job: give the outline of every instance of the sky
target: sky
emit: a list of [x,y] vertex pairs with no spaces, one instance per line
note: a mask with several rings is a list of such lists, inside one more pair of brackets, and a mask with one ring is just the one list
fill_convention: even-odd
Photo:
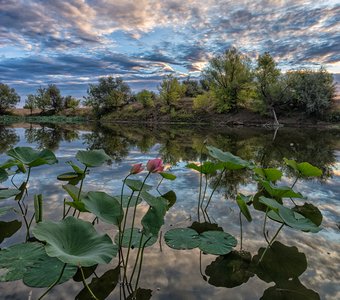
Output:
[[155,90],[164,76],[170,74],[183,78],[199,76],[211,58],[222,53],[233,45],[251,58],[255,62],[257,56],[267,51],[273,56],[283,71],[304,67],[318,68],[323,64],[340,82],[340,0],[309,1],[291,0],[239,0],[235,1],[205,0],[171,0],[167,1],[143,0],[134,1],[126,0],[0,0],[0,81],[14,87],[22,98],[22,104],[28,93],[34,93],[38,87],[56,83],[63,95],[72,95],[79,98],[85,95],[89,83],[96,83],[100,77],[109,75],[122,77],[136,92],[144,88]]

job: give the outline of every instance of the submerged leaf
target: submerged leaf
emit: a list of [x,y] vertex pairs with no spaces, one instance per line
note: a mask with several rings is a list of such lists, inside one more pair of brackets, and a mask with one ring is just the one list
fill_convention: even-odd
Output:
[[56,257],[65,263],[69,263],[74,265],[89,266],[102,263],[109,263],[113,256],[117,255],[117,248],[112,242],[108,235],[99,235],[91,223],[72,217],[68,217],[59,222],[44,221],[37,224],[33,231],[33,235],[38,239],[47,243],[45,247],[48,255],[52,257]]

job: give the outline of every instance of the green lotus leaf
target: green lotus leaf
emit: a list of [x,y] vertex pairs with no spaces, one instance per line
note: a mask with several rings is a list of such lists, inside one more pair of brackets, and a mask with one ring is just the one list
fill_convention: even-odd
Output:
[[5,199],[7,199],[17,195],[20,194],[21,191],[17,189],[1,189],[0,192],[0,200]]
[[312,204],[308,203],[304,203],[304,205],[300,206],[296,206],[292,209],[296,212],[302,215],[312,221],[315,225],[320,226],[322,222],[323,217],[322,214],[318,208]]
[[254,168],[254,173],[264,180],[266,180],[274,182],[281,179],[283,174],[282,173],[280,170],[273,168]]
[[108,235],[99,235],[91,223],[72,217],[68,217],[59,222],[46,221],[38,223],[32,231],[34,236],[38,239],[47,243],[45,247],[47,254],[52,257],[56,257],[65,263],[83,266],[90,266],[95,264],[108,263],[111,261],[112,257],[117,254],[117,248],[112,242]]
[[101,150],[89,150],[85,151],[81,150],[77,152],[76,157],[76,159],[86,166],[89,167],[97,167],[102,165],[107,161],[109,161],[113,159],[108,155],[107,155],[103,149],[99,149]]
[[175,192],[171,190],[172,191],[169,191],[161,196],[162,198],[167,200],[168,204],[167,206],[167,210],[168,210],[176,203],[177,199],[176,193]]
[[8,174],[6,170],[2,168],[0,168],[0,182],[3,182],[7,180],[8,178]]
[[211,264],[207,266],[205,270],[205,274],[209,277],[208,283],[214,286],[219,287],[233,288],[247,282],[254,274],[251,270],[250,266],[251,264],[251,254],[248,252],[241,252],[233,251],[225,256],[218,256]]
[[4,215],[11,211],[14,211],[14,207],[10,206],[3,206],[5,207],[0,207],[0,216]]
[[27,243],[17,244],[10,247],[6,249],[0,250],[0,281],[13,281],[17,280],[22,279],[25,273],[29,267],[34,265],[38,260],[46,254],[43,245],[40,243],[33,242],[35,243]]
[[174,180],[177,178],[174,174],[170,173],[162,172],[158,173],[165,179],[173,181]]
[[132,196],[130,201],[130,196],[126,195],[123,195],[121,198],[121,195],[117,195],[113,197],[116,198],[119,202],[120,203],[122,197],[122,205],[124,208],[129,207],[134,207],[137,203],[137,205],[141,203],[142,202],[142,198],[140,196],[139,198],[136,196]]
[[142,185],[143,186],[143,190],[148,190],[152,189],[152,186],[145,184],[143,185],[143,182],[139,180],[127,179],[126,178],[125,183],[132,191],[140,191],[142,189]]
[[248,161],[244,160],[239,157],[234,155],[229,152],[224,152],[221,150],[212,146],[207,146],[210,155],[215,158],[222,162],[224,167],[230,170],[233,170],[242,169],[250,166],[250,163]]
[[200,234],[206,231],[223,231],[223,228],[218,226],[218,224],[211,223],[207,222],[203,222],[201,223],[194,221],[191,226],[187,227],[193,229],[198,233]]
[[65,162],[68,164],[73,168],[74,172],[75,172],[80,175],[83,175],[84,174],[84,170],[82,169],[71,161]]
[[147,300],[151,299],[152,295],[152,290],[150,289],[146,289],[138,288],[138,289],[127,297],[126,300]]
[[[99,278],[95,277],[92,280],[90,284],[88,284],[89,287],[93,293],[99,299],[106,299],[115,288],[119,281],[120,270],[120,266],[119,266],[114,269],[109,270],[106,272],[101,276]],[[75,298],[77,300],[93,300],[93,298],[86,287],[84,287],[78,294]]]
[[270,182],[268,181],[261,181],[261,184],[270,195],[275,198],[303,198],[303,195],[294,191],[293,189],[287,186],[276,186]]
[[246,196],[242,194],[238,194],[236,198],[236,201],[239,207],[241,212],[246,218],[250,223],[252,220],[252,218],[247,205],[246,203],[249,201],[249,197]]
[[82,274],[81,269],[80,271],[79,267],[76,273],[73,277],[73,280],[76,282],[81,282],[83,281],[83,277],[86,279],[90,277],[96,270],[98,266],[98,264],[88,267],[82,267],[83,275]]
[[307,260],[305,254],[301,252],[299,252],[298,248],[294,246],[290,247],[283,244],[277,241],[275,241],[267,251],[260,264],[258,264],[258,260],[262,255],[266,248],[261,248],[258,250],[258,254],[253,257],[254,266],[256,266],[255,272],[260,279],[266,282],[279,282],[287,280],[291,278],[296,278],[300,276],[307,268]]
[[115,198],[109,195],[104,192],[99,192],[96,191],[92,192],[88,192],[86,197],[81,200],[85,204],[85,209],[95,215],[101,220],[105,222],[110,224],[119,225],[123,218],[124,213],[120,205],[119,201]]
[[85,207],[84,203],[80,201],[74,201],[72,202],[65,202],[65,204],[66,204],[77,210],[81,212],[88,212],[86,208]]
[[2,221],[0,221],[0,244],[6,238],[8,238],[15,234],[20,228],[21,228],[22,224],[20,221],[16,220],[13,220],[8,222]]
[[65,191],[67,191],[67,192],[73,200],[74,201],[80,201],[87,196],[87,193],[83,192],[80,193],[80,199],[78,199],[79,192],[79,188],[75,186],[70,184],[67,184],[62,186]]
[[304,162],[298,163],[294,160],[291,160],[284,158],[285,163],[290,167],[296,171],[303,177],[320,177],[322,174],[322,170],[314,166],[307,162]]
[[46,164],[50,164],[48,165],[54,164],[58,162],[53,152],[47,149],[45,149],[41,151],[36,150],[30,147],[15,147],[17,148],[10,149],[6,154],[10,156],[24,164],[30,167],[35,167]]
[[199,246],[198,246],[200,250],[206,253],[216,255],[224,255],[232,251],[232,248],[236,246],[237,244],[237,240],[231,235],[225,232],[217,231],[205,231],[207,232],[203,232],[200,236],[200,242]]
[[204,161],[202,165],[199,165],[194,163],[190,163],[186,165],[186,167],[197,171],[201,173],[206,175],[211,174],[215,174],[217,170],[224,168],[223,167],[223,165],[208,161]]
[[[129,247],[129,242],[131,235],[131,231],[132,233],[131,248],[139,248],[140,242],[140,240],[142,236],[143,231],[141,229],[135,228],[128,228],[123,233],[121,246],[125,248]],[[147,240],[145,247],[148,247],[156,243],[156,242],[158,238],[157,236],[153,236],[151,235],[147,236],[144,233],[141,245],[142,247]],[[117,233],[114,240],[117,245],[119,244],[119,233]]]
[[57,176],[57,179],[61,181],[68,181],[73,180],[79,178],[79,174],[75,172],[66,172],[68,173],[64,173]]
[[[64,263],[55,257],[51,257],[46,254],[44,256],[40,257],[38,261],[34,263],[34,265],[28,267],[23,277],[24,284],[30,287],[34,287],[39,288],[48,287],[54,283],[58,279],[61,272],[64,266]],[[59,284],[66,282],[70,279],[76,274],[77,270],[77,266],[70,265],[66,265],[61,278],[58,283]]]
[[34,204],[35,218],[37,224],[43,220],[43,199],[41,194],[37,195],[34,195]]
[[166,243],[169,247],[174,249],[179,250],[193,249],[199,246],[200,242],[200,237],[198,233],[194,230],[189,228],[177,228],[169,230],[165,233],[164,238]]

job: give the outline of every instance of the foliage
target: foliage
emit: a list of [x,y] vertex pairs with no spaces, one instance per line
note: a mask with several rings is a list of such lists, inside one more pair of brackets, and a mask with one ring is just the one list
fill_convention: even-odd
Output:
[[219,112],[225,112],[230,110],[234,110],[238,107],[238,103],[242,100],[243,91],[247,90],[252,83],[252,72],[250,66],[250,59],[241,53],[235,48],[231,48],[221,55],[215,57],[210,60],[209,65],[204,71],[204,76],[209,83],[218,101],[217,108]]
[[175,106],[184,95],[186,90],[185,86],[180,83],[179,80],[171,75],[167,75],[162,81],[159,87],[160,96],[160,100],[170,109],[175,107]]
[[194,110],[201,110],[209,112],[214,110],[216,106],[217,100],[214,93],[210,91],[206,92],[203,92],[205,93],[196,96],[193,100],[193,106]]
[[131,91],[129,86],[124,82],[122,78],[118,77],[114,78],[112,76],[99,78],[98,84],[90,84],[87,92],[88,96],[84,98],[85,100],[84,104],[93,108],[95,114],[98,116],[114,111],[128,103],[131,97]]
[[3,113],[6,109],[13,108],[14,108],[16,104],[20,101],[20,97],[16,92],[14,88],[11,88],[7,85],[3,83],[0,83],[0,113]]
[[63,109],[63,99],[60,92],[59,88],[55,85],[54,84],[50,84],[47,88],[41,88],[43,87],[38,88],[36,93],[35,96],[35,103],[36,107],[40,109],[44,112],[48,110],[52,110],[55,112],[57,112]]
[[29,94],[28,96],[27,94],[27,99],[25,101],[25,106],[24,104],[23,108],[28,109],[30,110],[30,114],[32,115],[32,111],[37,107],[36,105],[35,96],[33,94]]
[[193,80],[188,77],[186,80],[182,81],[182,85],[185,86],[185,92],[184,96],[189,97],[197,97],[197,96],[202,94],[203,93],[203,89],[198,80]]
[[80,101],[75,98],[71,96],[68,96],[64,97],[64,108],[66,109],[70,109],[74,110],[79,107]]
[[307,115],[319,117],[324,115],[331,109],[335,96],[335,83],[332,74],[328,73],[323,67],[316,71],[308,69],[304,69],[296,71],[290,71],[286,74],[289,85],[289,90],[288,92],[290,109],[296,109],[300,111],[304,111]]
[[144,108],[154,107],[155,106],[155,102],[156,96],[154,92],[143,89],[142,91],[138,92],[135,96],[136,100],[143,105]]

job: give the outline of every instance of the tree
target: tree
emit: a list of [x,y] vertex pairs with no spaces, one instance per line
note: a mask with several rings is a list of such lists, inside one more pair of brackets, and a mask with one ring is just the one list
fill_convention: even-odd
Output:
[[64,103],[64,108],[66,109],[70,109],[74,110],[79,106],[80,100],[78,100],[75,98],[71,96],[66,96],[63,101]]
[[155,98],[156,96],[154,92],[143,89],[143,90],[139,92],[135,95],[136,101],[142,104],[144,108],[153,107],[154,107],[155,103],[154,104]]
[[203,92],[203,90],[201,86],[200,85],[199,81],[195,80],[190,80],[192,79],[188,78],[181,83],[186,87],[185,94],[186,97],[195,97],[202,94]]
[[105,77],[100,78],[98,84],[90,84],[87,92],[88,96],[83,98],[85,98],[84,104],[93,108],[94,112],[98,117],[104,114],[115,110],[122,106],[127,104],[131,97],[131,90],[128,84],[124,83],[121,77],[114,78],[111,76],[104,78]]
[[35,95],[35,99],[36,107],[40,109],[44,112],[48,110],[52,110],[55,112],[59,111],[63,109],[63,99],[60,92],[59,88],[55,85],[54,84],[50,84],[47,88],[41,88],[43,87],[38,88],[36,93]]
[[304,112],[310,116],[322,117],[331,107],[335,98],[335,85],[333,77],[325,68],[321,67],[319,70],[315,71],[307,69],[287,72],[286,76],[289,83],[289,89],[288,93],[290,101],[289,103],[291,107]]
[[177,78],[176,78],[171,75],[167,75],[162,81],[159,87],[160,97],[161,101],[166,104],[169,108],[169,109],[174,108],[176,103],[178,103],[180,99],[184,96],[185,92],[185,86],[180,83]]
[[37,108],[36,107],[35,95],[31,94],[29,94],[28,96],[27,94],[27,99],[25,100],[25,104],[23,108],[28,109],[30,109],[30,113],[32,116],[33,109]]
[[280,69],[277,68],[277,64],[269,53],[265,52],[264,54],[259,56],[257,60],[257,66],[255,72],[256,82],[257,94],[260,99],[265,105],[266,109],[271,111],[274,117],[275,125],[279,125],[275,109],[275,105],[281,102],[284,92],[287,87],[283,87],[283,82],[281,78],[281,74]]
[[14,108],[16,104],[20,101],[20,97],[16,92],[14,88],[10,88],[8,85],[1,83],[0,84],[0,113],[3,113],[6,109],[13,108]]
[[204,77],[209,83],[218,100],[218,104],[217,109],[221,112],[237,109],[238,101],[245,95],[244,91],[248,89],[252,82],[253,77],[250,66],[250,59],[241,53],[234,47],[233,47],[221,55],[218,56],[211,59],[208,66],[204,71]]

